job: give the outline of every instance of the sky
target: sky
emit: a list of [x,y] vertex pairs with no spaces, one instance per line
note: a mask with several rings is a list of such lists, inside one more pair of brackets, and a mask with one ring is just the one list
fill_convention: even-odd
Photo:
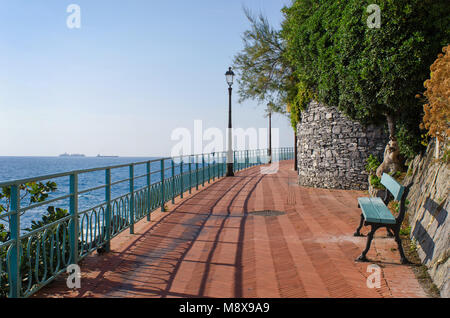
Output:
[[[167,156],[178,142],[170,137],[176,129],[185,128],[193,133],[195,120],[201,120],[203,128],[218,128],[224,132],[228,122],[228,90],[224,75],[237,53],[243,48],[242,33],[250,27],[243,11],[244,5],[256,14],[263,13],[274,27],[279,28],[282,18],[281,8],[291,0],[79,0],[0,0],[0,156],[54,156],[64,153],[82,153],[87,155],[152,156]],[[264,116],[264,106],[251,100],[238,104],[237,87],[235,83],[233,98],[233,128],[267,128],[267,120]],[[279,129],[279,146],[293,146],[293,131],[286,116],[274,115],[272,126]],[[80,28],[68,28],[67,21],[73,12],[66,12],[71,3],[80,7]]]

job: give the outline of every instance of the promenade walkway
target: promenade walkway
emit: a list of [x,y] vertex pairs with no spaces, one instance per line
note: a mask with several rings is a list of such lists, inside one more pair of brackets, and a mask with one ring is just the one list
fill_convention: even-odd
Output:
[[[124,232],[112,241],[112,251],[108,254],[88,256],[81,264],[82,276],[80,290],[67,290],[64,274],[33,297],[269,297],[295,298],[308,297],[426,297],[411,268],[400,264],[394,239],[387,239],[384,231],[378,232],[368,256],[373,262],[381,267],[381,288],[369,289],[366,284],[369,263],[358,263],[354,261],[365,246],[366,238],[357,238],[352,235],[360,220],[360,214],[356,199],[363,192],[304,188],[296,185],[296,173],[292,170],[293,162],[281,162],[279,173],[272,175],[261,175],[259,166],[237,173],[235,178],[224,178],[177,201],[175,205],[169,205],[170,212],[153,214],[151,223],[144,220],[137,224],[134,236]],[[287,214],[277,216],[252,215],[251,211],[272,210],[282,211]]]

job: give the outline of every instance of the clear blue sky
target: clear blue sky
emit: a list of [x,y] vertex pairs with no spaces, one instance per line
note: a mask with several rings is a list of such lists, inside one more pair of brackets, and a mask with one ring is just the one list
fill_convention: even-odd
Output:
[[[194,120],[201,119],[205,128],[214,127],[223,129],[227,126],[228,94],[224,74],[236,53],[242,49],[242,34],[249,26],[242,9],[244,5],[256,13],[263,12],[272,24],[278,27],[282,19],[281,8],[291,0],[68,0],[0,0],[0,156],[53,156],[64,152],[129,156],[168,155],[175,142],[170,139],[172,130],[179,127],[193,129]],[[234,94],[233,113],[233,127],[267,127],[267,119],[263,118],[264,106],[251,101],[239,104]],[[293,146],[293,132],[286,117],[278,115],[273,119],[273,126],[279,128],[281,146]],[[66,27],[67,8],[71,3],[81,6],[81,29],[70,29]]]

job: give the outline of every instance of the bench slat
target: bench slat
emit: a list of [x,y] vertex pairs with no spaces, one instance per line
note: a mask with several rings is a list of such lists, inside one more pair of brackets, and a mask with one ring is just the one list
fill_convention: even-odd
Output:
[[396,220],[389,210],[384,204],[381,198],[373,198],[363,197],[358,199],[358,201],[362,211],[365,219],[367,222],[389,224],[395,224]]
[[378,213],[380,220],[381,223],[394,224],[396,223],[395,217],[392,214],[390,210],[386,206],[382,200],[381,198],[372,198],[371,202],[376,209]]
[[400,184],[393,178],[389,175],[385,173],[384,173],[381,180],[381,184],[387,188],[392,194],[394,198],[394,200],[398,201],[401,200],[402,196],[404,192],[404,187]]

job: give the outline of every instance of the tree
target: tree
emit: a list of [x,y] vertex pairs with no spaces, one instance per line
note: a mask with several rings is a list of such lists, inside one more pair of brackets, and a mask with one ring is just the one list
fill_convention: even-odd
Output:
[[450,45],[443,48],[443,54],[439,54],[437,59],[430,68],[431,72],[431,78],[426,81],[424,85],[427,90],[424,94],[428,102],[424,107],[424,114],[423,123],[421,124],[422,128],[427,129],[430,135],[437,138],[441,141],[444,141],[450,134]]
[[280,34],[280,30],[275,30],[269,23],[267,19],[261,14],[256,18],[248,9],[244,8],[245,14],[251,25],[250,30],[245,31],[242,38],[244,45],[244,49],[234,57],[234,67],[237,71],[239,88],[238,92],[241,102],[248,99],[252,99],[264,104],[268,103],[271,105],[272,111],[284,114],[286,113],[286,105],[297,93],[296,87],[297,79],[293,73],[293,69],[284,55],[285,49],[285,44]]
[[[269,23],[267,19],[261,13],[258,17],[254,17],[248,9],[244,8],[245,14],[251,25],[251,29],[246,31],[242,37],[244,44],[244,49],[235,56],[233,64],[239,76],[238,80],[239,88],[238,93],[240,97],[240,102],[249,99],[257,100],[260,104],[267,102],[268,107],[267,112],[275,112],[283,114],[289,113],[292,108],[291,105],[295,105],[298,101],[298,80],[294,73],[294,70],[285,55],[285,43],[281,36],[281,30],[275,30]],[[291,114],[290,115],[295,137],[295,143],[297,140],[297,130],[296,125],[298,121],[299,114]],[[296,169],[297,155],[297,151],[295,154],[295,171]],[[271,163],[271,151],[270,149],[269,160]],[[298,119],[292,122],[292,118]]]
[[381,0],[377,2],[381,10],[382,18],[381,28],[369,28],[367,24],[368,14],[366,10],[371,1],[351,0],[295,0],[291,6],[283,9],[285,17],[281,34],[286,43],[286,57],[295,68],[295,74],[307,89],[314,92],[319,101],[336,106],[351,118],[365,124],[377,124],[386,123],[391,137],[398,140],[401,152],[405,157],[411,157],[420,150],[420,134],[419,125],[422,114],[422,107],[414,97],[420,89],[428,72],[428,67],[442,46],[449,43],[449,25],[450,9],[446,0]]

